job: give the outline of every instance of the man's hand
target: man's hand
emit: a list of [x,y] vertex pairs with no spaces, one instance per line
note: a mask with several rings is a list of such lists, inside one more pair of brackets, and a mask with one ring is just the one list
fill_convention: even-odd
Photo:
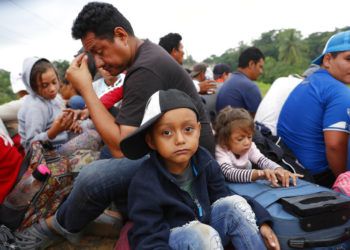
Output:
[[84,53],[83,53],[79,55],[74,59],[69,67],[66,72],[66,76],[67,80],[71,83],[76,90],[83,95],[84,89],[86,89],[89,85],[92,89],[92,77],[88,69],[88,63],[87,65],[88,56]]
[[209,94],[208,91],[209,90],[214,92],[210,94],[216,93],[215,92],[215,90],[217,86],[216,85],[215,81],[211,80],[206,80],[198,83],[200,89],[199,92],[201,94]]
[[268,224],[265,223],[261,225],[260,230],[261,235],[264,241],[265,245],[268,250],[280,250],[280,247],[279,242],[277,237],[271,228]]

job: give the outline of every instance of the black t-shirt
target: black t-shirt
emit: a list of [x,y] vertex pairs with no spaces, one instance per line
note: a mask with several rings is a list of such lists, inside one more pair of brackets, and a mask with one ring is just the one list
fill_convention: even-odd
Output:
[[118,114],[116,120],[119,124],[124,125],[139,127],[142,120],[146,104],[150,96],[158,90],[177,89],[183,91],[191,97],[199,113],[199,119],[202,125],[200,141],[200,145],[206,148],[214,155],[215,145],[213,134],[210,125],[208,117],[206,113],[202,102],[189,75],[164,49],[157,45],[152,43],[146,39],[139,48],[136,54],[134,63],[128,68],[123,87],[123,100]]

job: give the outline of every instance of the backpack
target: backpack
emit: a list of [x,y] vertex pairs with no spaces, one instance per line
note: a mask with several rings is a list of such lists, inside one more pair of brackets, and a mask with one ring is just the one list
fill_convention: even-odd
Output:
[[255,129],[254,133],[253,140],[257,147],[264,156],[275,162],[285,169],[293,173],[296,173],[304,175],[303,179],[311,182],[315,182],[312,176],[309,172],[298,160],[294,155],[290,149],[284,144],[281,137],[272,135],[271,130],[264,125],[258,122],[255,122]]
[[23,210],[17,210],[6,204],[6,199],[0,208],[0,222],[13,230],[17,229],[22,230],[37,222],[42,218],[47,218],[54,214],[61,203],[67,197],[71,190],[73,182],[73,175],[68,158],[60,155],[49,145],[38,141],[31,144],[31,148],[22,164],[20,174],[17,183],[17,185],[23,175],[31,174],[40,164],[45,164],[51,171],[51,176],[46,180],[41,188],[34,196],[27,208]]

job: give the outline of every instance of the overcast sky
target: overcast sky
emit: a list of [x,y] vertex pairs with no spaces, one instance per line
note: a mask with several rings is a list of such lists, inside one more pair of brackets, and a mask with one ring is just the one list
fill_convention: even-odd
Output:
[[[294,28],[302,32],[304,37],[314,32],[323,31],[330,31],[350,25],[349,10],[350,0],[296,0],[292,1],[280,0],[179,0],[175,1],[159,0],[107,0],[119,9],[131,23],[137,37],[142,38],[148,38],[157,44],[160,37],[170,32],[176,32],[182,35],[186,53],[192,55],[196,61],[201,61],[213,54],[220,55],[228,49],[237,47],[240,41],[247,43],[259,38],[262,33],[275,29]],[[81,47],[81,43],[72,39],[70,30],[74,19],[85,4],[90,1],[78,0],[0,0],[0,68],[7,70],[20,67],[24,58],[28,56],[39,56],[54,60],[64,59],[70,61],[75,53]]]

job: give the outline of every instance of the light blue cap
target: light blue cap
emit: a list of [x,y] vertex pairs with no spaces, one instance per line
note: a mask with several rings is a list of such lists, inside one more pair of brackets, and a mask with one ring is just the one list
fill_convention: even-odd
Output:
[[322,53],[322,54],[312,61],[313,64],[321,65],[323,60],[323,56],[328,53],[334,52],[349,51],[350,49],[350,31],[344,31],[346,32],[341,32],[334,35],[328,40]]

